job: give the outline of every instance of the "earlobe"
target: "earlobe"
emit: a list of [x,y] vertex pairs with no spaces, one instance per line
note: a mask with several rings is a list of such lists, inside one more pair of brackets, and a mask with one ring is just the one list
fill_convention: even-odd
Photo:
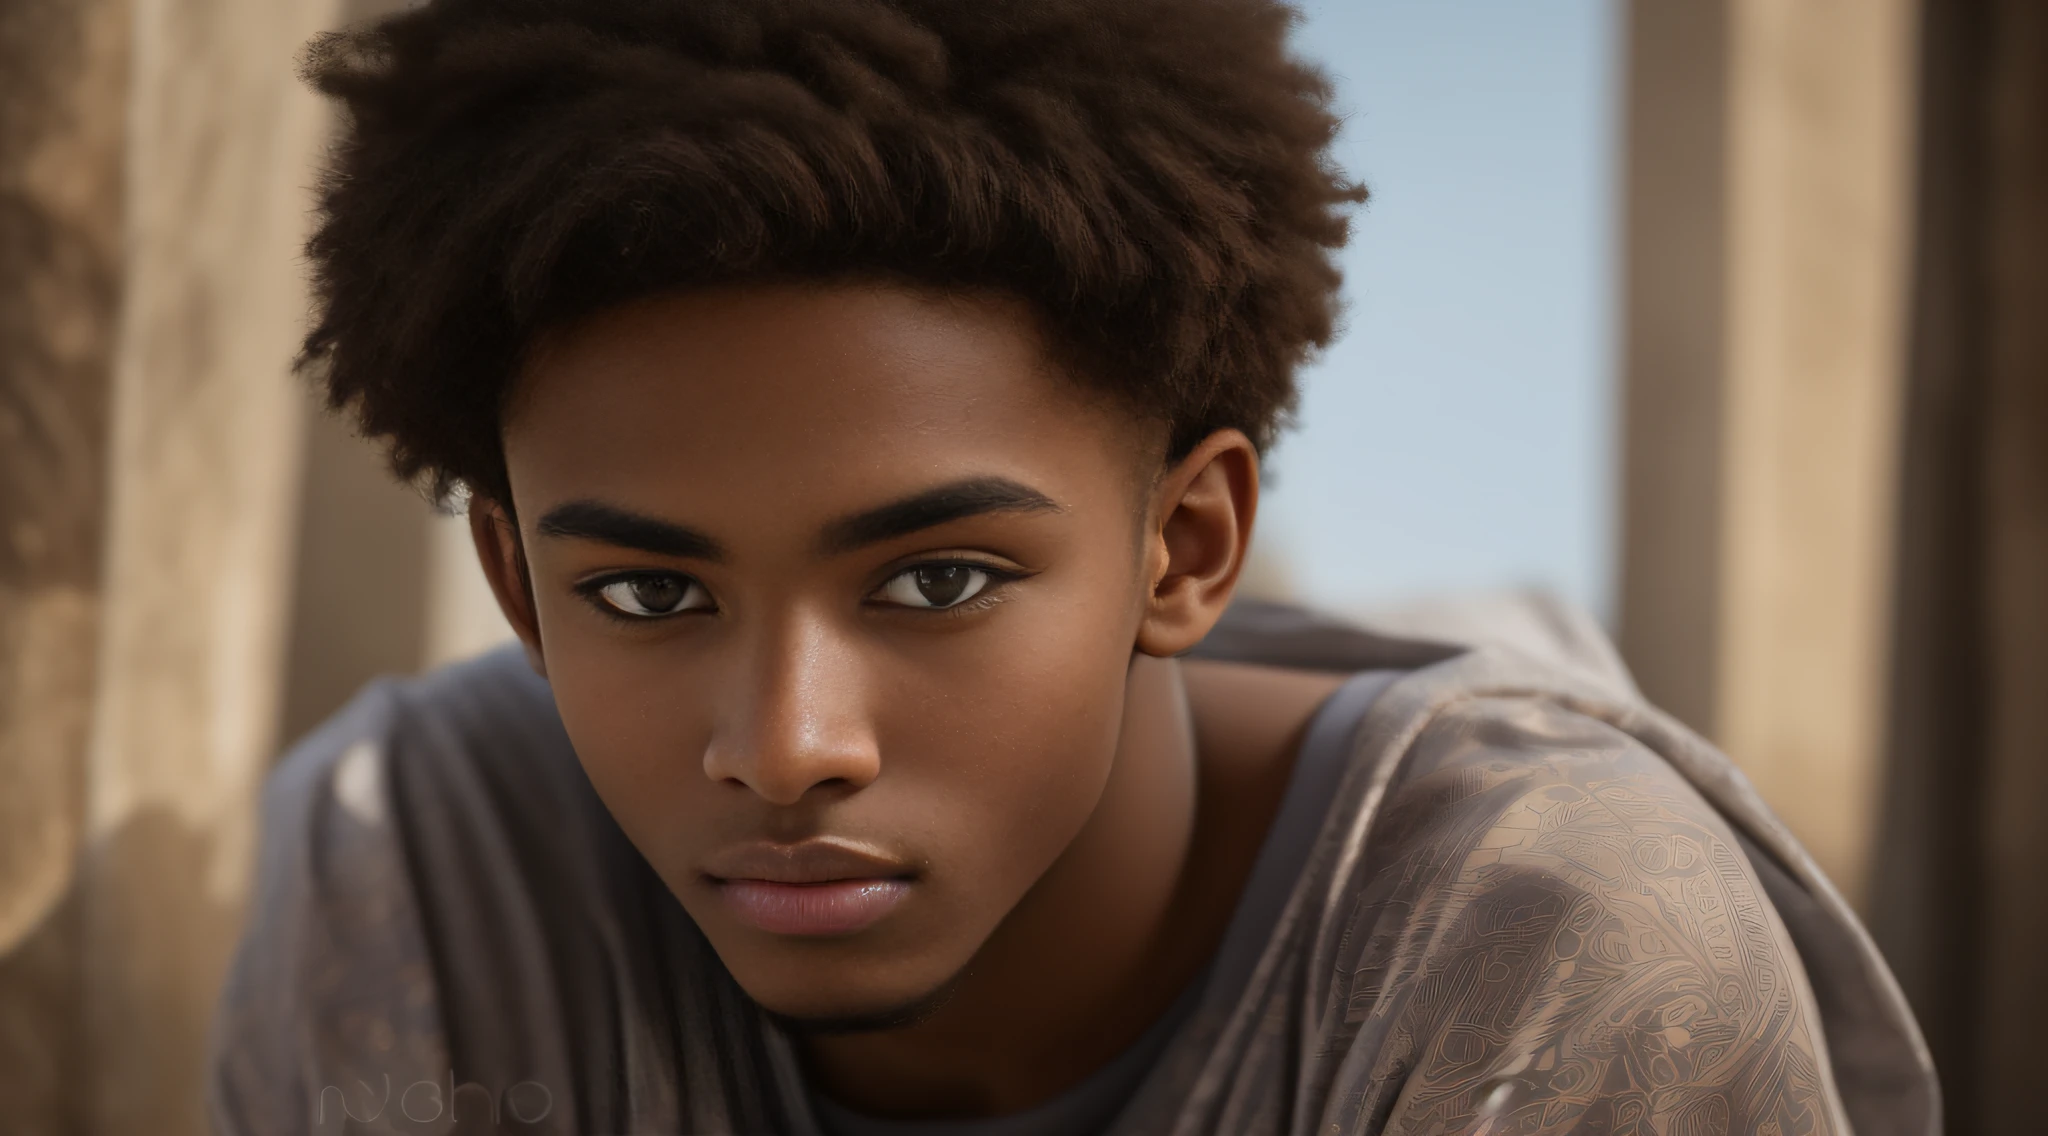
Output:
[[1194,647],[1212,628],[1230,602],[1247,550],[1259,497],[1258,453],[1244,433],[1230,428],[1208,436],[1159,481],[1153,511],[1156,527],[1147,535],[1154,559],[1164,563],[1154,582],[1136,644],[1138,651],[1155,656],[1176,656]]
[[515,521],[508,510],[488,498],[472,497],[468,515],[472,538],[483,572],[506,620],[523,644],[528,661],[537,674],[547,677],[530,579]]

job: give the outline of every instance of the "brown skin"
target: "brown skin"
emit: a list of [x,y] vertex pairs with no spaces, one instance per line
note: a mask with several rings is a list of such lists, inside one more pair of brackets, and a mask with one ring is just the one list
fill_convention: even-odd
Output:
[[[552,687],[564,722],[596,790],[750,995],[773,1013],[823,1024],[915,1019],[861,1032],[798,1030],[805,1059],[824,1090],[849,1106],[885,1116],[992,1115],[1027,1108],[1074,1084],[1126,1047],[1197,973],[1215,948],[1277,804],[1303,724],[1337,677],[1174,660],[1204,636],[1227,605],[1245,554],[1258,494],[1257,454],[1241,432],[1221,431],[1169,465],[1161,426],[1094,395],[1053,366],[1028,309],[1013,302],[870,285],[730,289],[650,300],[585,321],[536,353],[504,414],[504,446],[517,519],[487,500],[471,511],[478,550],[504,610]],[[844,840],[902,867],[906,898],[870,927],[830,937],[774,934],[736,918],[710,866],[734,847]],[[999,508],[858,544],[838,522],[942,486],[997,478],[1042,496],[1039,506]],[[654,552],[549,520],[575,501],[690,529],[719,547]],[[981,592],[942,610],[906,571],[937,563],[985,569]],[[623,618],[606,596],[634,609],[683,608],[660,618]]]

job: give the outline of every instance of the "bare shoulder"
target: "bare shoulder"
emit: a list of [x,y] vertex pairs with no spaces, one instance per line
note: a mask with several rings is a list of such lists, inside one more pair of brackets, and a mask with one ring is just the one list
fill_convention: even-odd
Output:
[[1661,757],[1618,730],[1540,698],[1474,698],[1438,712],[1410,746],[1361,856],[1337,971],[1348,1030],[1375,1038],[1370,1077],[1336,1096],[1356,1102],[1359,1131],[1452,1130],[1491,1119],[1512,1132],[1590,1123],[1602,1130],[1843,1132],[1805,971],[1753,868],[1724,819]]

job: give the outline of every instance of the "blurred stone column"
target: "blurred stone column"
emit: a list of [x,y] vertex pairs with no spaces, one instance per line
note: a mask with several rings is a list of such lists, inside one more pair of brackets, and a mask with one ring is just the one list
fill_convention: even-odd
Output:
[[82,1035],[90,1066],[73,1090],[90,1133],[203,1132],[203,1044],[219,979],[237,932],[254,839],[253,798],[275,743],[302,409],[288,368],[308,310],[299,259],[314,164],[329,131],[326,110],[296,81],[293,62],[304,41],[336,20],[333,0],[133,0],[123,319],[115,362],[98,690],[86,781],[86,853],[80,903],[83,944]]
[[1647,694],[1723,745],[1852,900],[1863,897],[1882,749],[1898,422],[1905,344],[1917,5],[1909,0],[1707,0],[1684,4],[1640,3],[1630,7],[1622,644]]
[[204,1038],[249,871],[255,788],[274,749],[303,401],[287,371],[307,310],[299,263],[313,164],[329,132],[326,111],[294,78],[294,58],[307,37],[338,22],[338,0],[14,0],[0,5],[0,811],[0,1127],[12,1134],[202,1132]]
[[281,709],[280,746],[289,746],[344,704],[367,682],[381,675],[410,673],[419,667],[425,628],[429,526],[434,513],[423,496],[393,479],[380,453],[355,435],[345,418],[326,412],[311,387],[301,393],[308,426],[296,505],[301,521],[297,535],[289,641]]
[[39,1136],[72,1130],[80,1065],[77,868],[85,816],[85,757],[91,708],[102,536],[108,384],[118,308],[129,4],[126,0],[8,0],[0,5],[0,1127],[19,1136]]

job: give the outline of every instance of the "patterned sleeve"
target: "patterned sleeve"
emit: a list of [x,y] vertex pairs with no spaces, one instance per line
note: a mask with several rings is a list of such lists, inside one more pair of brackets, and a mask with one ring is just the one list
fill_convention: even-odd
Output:
[[1335,1059],[1319,1130],[1324,1133],[1722,1132],[1846,1133],[1808,983],[1796,950],[1743,851],[1720,815],[1657,755],[1616,729],[1538,699],[1490,698],[1469,701],[1441,712],[1417,739],[1355,868],[1346,911],[1341,908],[1324,1056]]
[[387,683],[372,687],[285,757],[265,786],[258,871],[241,940],[216,1008],[208,1060],[210,1122],[213,1132],[235,1136],[409,1131],[399,1117],[406,1106],[419,1116],[441,1091],[436,1084],[448,1064],[440,1033],[431,972],[414,905],[389,789],[388,764],[396,701]]

